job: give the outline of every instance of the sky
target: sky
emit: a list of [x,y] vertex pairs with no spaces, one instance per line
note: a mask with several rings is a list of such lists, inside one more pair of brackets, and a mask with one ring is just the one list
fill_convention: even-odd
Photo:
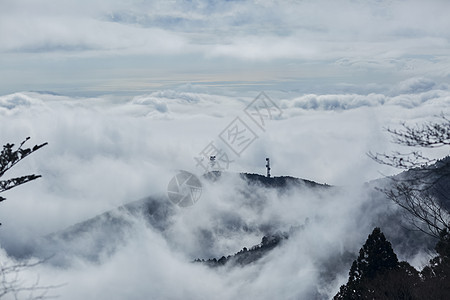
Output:
[[[282,295],[284,299],[311,298],[319,290],[324,299],[335,294],[348,275],[349,266],[344,266],[335,279],[325,284],[320,280],[321,267],[337,253],[357,252],[380,217],[395,211],[394,206],[370,198],[363,184],[400,171],[376,163],[368,157],[367,152],[412,151],[393,143],[386,129],[440,120],[438,115],[450,112],[450,26],[448,1],[123,1],[46,1],[0,0],[0,142],[18,144],[29,135],[28,147],[48,141],[46,146],[27,158],[5,175],[10,177],[33,173],[43,175],[40,179],[1,195],[8,199],[0,205],[0,258],[7,264],[21,263],[23,251],[27,250],[31,261],[41,258],[33,240],[60,231],[124,204],[150,196],[165,198],[168,183],[179,170],[186,170],[200,177],[204,172],[198,162],[212,142],[229,159],[225,171],[265,174],[265,158],[270,157],[273,176],[290,175],[340,187],[340,193],[320,194],[307,190],[280,195],[270,190],[254,190],[251,198],[242,196],[243,183],[234,177],[204,190],[198,203],[187,209],[177,209],[164,234],[139,219],[133,219],[127,236],[114,253],[106,254],[92,242],[101,228],[93,228],[79,247],[102,253],[102,260],[93,262],[75,253],[69,254],[70,264],[62,266],[51,260],[19,275],[32,284],[38,277],[43,284],[66,284],[54,292],[63,299],[210,299],[218,295],[222,298],[273,299]],[[194,258],[220,257],[260,243],[263,232],[223,229],[222,225],[234,219],[258,229],[268,224],[283,231],[306,224],[306,219],[311,220],[309,230],[296,234],[266,258],[249,267],[216,271],[191,264]],[[251,143],[235,148],[226,136],[237,122],[247,128]],[[408,259],[417,267],[423,266],[428,254],[420,253],[413,257],[398,252],[400,259]],[[253,108],[264,103],[270,106],[263,127]],[[433,158],[440,158],[449,154],[447,147],[421,151]],[[212,236],[212,244],[202,243],[198,232],[206,232]],[[251,200],[264,199],[262,208],[254,211]],[[381,227],[389,239],[395,237],[395,229]],[[55,246],[54,253],[63,251]]]
[[222,86],[221,91],[275,90],[309,92],[365,91],[376,92],[391,87],[393,83],[415,77],[426,77],[441,83],[449,80],[449,21],[446,14],[450,5],[447,1],[311,1],[44,1],[2,0],[0,16],[0,75],[2,79],[0,95],[19,91],[42,90],[80,96],[117,93],[133,94],[169,88],[182,88],[186,86],[215,90]]

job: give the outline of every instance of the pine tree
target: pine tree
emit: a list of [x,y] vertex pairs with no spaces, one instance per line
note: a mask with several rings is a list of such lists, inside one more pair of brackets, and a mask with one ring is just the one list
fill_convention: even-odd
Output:
[[450,234],[447,230],[443,230],[440,234],[440,239],[435,248],[438,255],[429,261],[431,262],[423,269],[421,273],[423,280],[420,293],[421,296],[430,296],[434,299],[450,299]]
[[390,242],[386,240],[385,236],[377,226],[369,236],[362,248],[360,250],[358,258],[353,263],[350,270],[348,284],[341,286],[339,293],[333,299],[363,299],[372,298],[369,294],[374,293],[368,287],[368,283],[376,277],[393,270],[397,270],[399,267],[399,263],[396,255],[393,250]]

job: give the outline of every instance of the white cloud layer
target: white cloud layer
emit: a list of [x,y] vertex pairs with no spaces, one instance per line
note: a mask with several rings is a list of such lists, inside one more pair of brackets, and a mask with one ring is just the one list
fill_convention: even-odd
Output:
[[[105,93],[116,91],[149,90],[161,84],[170,89],[170,84],[191,82],[208,86],[229,83],[234,80],[257,83],[268,78],[277,89],[286,89],[286,85],[279,82],[295,79],[288,89],[302,88],[302,78],[311,78],[315,83],[324,86],[331,77],[338,83],[366,85],[376,82],[390,83],[413,77],[427,76],[445,83],[450,73],[448,19],[446,12],[450,9],[450,2],[437,0],[425,3],[421,1],[228,1],[97,1],[16,1],[4,0],[0,5],[0,65],[2,74],[7,80],[1,94],[44,88],[70,94],[80,88],[85,94],[90,92]],[[17,73],[18,68],[28,72]]]
[[[349,267],[341,256],[358,250],[373,227],[396,210],[381,199],[372,202],[363,183],[398,171],[375,164],[365,153],[407,149],[392,144],[384,128],[395,128],[402,122],[417,124],[450,112],[450,30],[450,1],[350,1],[206,1],[0,0],[0,143],[20,143],[25,137],[32,136],[30,143],[50,143],[16,166],[7,176],[35,173],[44,177],[1,195],[9,199],[0,205],[0,261],[11,264],[55,253],[55,258],[19,274],[21,280],[33,284],[39,274],[42,284],[68,283],[53,292],[63,299],[299,299],[330,298],[347,277]],[[114,215],[128,224],[120,234],[93,225],[74,241],[42,245],[40,238],[135,200],[151,195],[164,198],[169,180],[181,169],[201,175],[203,171],[194,160],[211,141],[230,157],[229,172],[265,173],[265,158],[270,156],[273,176],[289,175],[344,187],[333,194],[294,190],[281,195],[259,187],[248,191],[241,179],[231,176],[220,183],[205,186],[201,200],[192,208],[174,210],[162,229],[149,226],[142,220],[119,211]],[[284,231],[301,227],[286,242],[256,263],[242,268],[211,269],[191,262],[194,258],[220,257],[257,244],[269,228]],[[244,109],[263,89],[283,111],[262,130],[244,113]],[[218,137],[237,116],[257,134],[255,141],[238,156]],[[333,263],[341,263],[334,279],[323,281],[323,269]],[[400,251],[398,255],[420,266],[425,255]],[[440,148],[424,153],[436,158],[450,154],[446,148]],[[398,231],[388,226],[383,229],[396,246]]]
[[[273,176],[289,175],[348,187],[339,193],[319,194],[306,191],[277,195],[273,192],[255,190],[250,198],[241,196],[235,189],[243,184],[233,178],[204,190],[201,200],[190,209],[177,210],[164,234],[146,226],[138,219],[131,219],[132,225],[114,253],[101,253],[101,261],[93,262],[77,254],[77,247],[69,255],[70,265],[55,266],[51,261],[21,274],[31,283],[39,273],[42,283],[68,283],[54,292],[65,299],[93,298],[98,299],[127,298],[191,299],[219,297],[223,299],[248,298],[271,299],[281,296],[287,299],[332,295],[345,278],[349,266],[345,265],[336,280],[326,283],[320,281],[322,267],[332,258],[332,253],[356,252],[380,216],[385,215],[388,208],[383,202],[370,202],[366,191],[355,188],[364,182],[396,171],[379,166],[366,156],[367,151],[388,151],[395,148],[382,128],[398,126],[402,120],[411,124],[431,119],[442,112],[449,113],[450,95],[447,89],[440,89],[428,79],[414,78],[400,84],[387,94],[358,94],[312,95],[272,98],[283,110],[282,116],[269,122],[264,133],[242,112],[253,98],[167,90],[133,97],[72,98],[65,96],[34,93],[16,93],[0,97],[0,141],[18,143],[28,135],[34,143],[49,141],[48,145],[19,164],[10,176],[32,173],[42,174],[43,178],[8,192],[0,210],[3,225],[0,232],[3,260],[7,261],[29,249],[36,238],[62,229],[128,202],[152,195],[164,195],[168,182],[179,168],[202,174],[194,159],[211,140],[224,147],[217,135],[237,116],[241,117],[259,136],[238,158],[226,148],[232,160],[230,171],[264,173],[265,157],[271,157]],[[292,226],[308,225],[308,229],[292,235],[286,243],[255,264],[244,268],[217,270],[189,263],[196,257],[205,258],[230,254],[258,243],[267,224],[286,231]],[[77,246],[86,251],[101,244],[94,235]],[[257,231],[246,231],[228,224],[246,224]],[[449,154],[445,148],[429,154],[439,157]],[[254,210],[256,201],[263,201],[263,208]]]
[[271,57],[329,57],[340,52],[352,56],[356,53],[369,57],[375,54],[388,54],[388,47],[394,50],[392,55],[402,55],[401,51],[417,51],[434,46],[437,54],[448,46],[448,31],[449,21],[445,13],[449,6],[448,1],[435,1],[431,4],[418,1],[341,1],[337,3],[328,1],[196,1],[188,4],[183,1],[129,1],[125,3],[118,1],[68,1],[55,3],[51,1],[2,1],[2,47],[4,51],[104,50],[131,51],[138,50],[166,52],[173,45],[174,49],[188,45],[208,53],[212,44],[215,54],[260,58]]

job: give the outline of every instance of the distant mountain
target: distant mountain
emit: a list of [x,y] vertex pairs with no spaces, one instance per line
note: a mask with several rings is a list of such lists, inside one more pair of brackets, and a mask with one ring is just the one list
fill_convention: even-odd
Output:
[[[384,202],[387,196],[381,191],[386,192],[394,188],[397,184],[409,186],[421,197],[431,197],[436,201],[441,203],[443,207],[450,211],[450,155],[429,165],[425,165],[418,168],[407,170],[395,175],[374,180],[366,184],[366,188],[371,198]],[[391,213],[379,216],[379,224],[383,224],[383,232],[388,236],[396,251],[413,256],[416,253],[422,249],[428,249],[433,251],[436,240],[420,232],[410,224],[408,219],[411,217],[404,209],[399,208]],[[397,207],[390,199],[388,203]]]
[[[281,188],[281,189],[290,187],[305,188],[303,187],[314,188],[328,188],[332,186],[319,183],[312,181],[289,176],[271,177],[264,176],[259,174],[249,173],[239,173],[240,177],[245,180],[251,185],[260,185],[264,187],[271,188]],[[205,178],[212,181],[219,181],[224,173],[217,171],[213,171],[205,174],[204,177]],[[224,174],[229,175],[229,172]]]
[[[82,257],[91,261],[98,261],[114,253],[118,247],[126,243],[128,234],[135,224],[137,218],[145,218],[149,225],[161,231],[168,227],[168,221],[175,208],[173,204],[161,196],[157,197],[148,197],[144,199],[132,202],[113,210],[104,213],[82,222],[78,223],[58,232],[56,232],[38,240],[34,250],[41,256],[45,257],[52,256],[52,262],[59,264],[65,264],[70,262],[67,260],[74,256]],[[54,253],[56,249],[59,253]]]
[[428,194],[438,198],[441,202],[442,201],[450,208],[450,184],[450,155],[443,158],[430,165],[426,165],[416,168],[404,171],[396,175],[375,180],[371,182],[372,185],[379,186],[391,186],[397,183],[404,183],[410,185],[414,185],[414,189]]
[[50,91],[44,91],[36,90],[32,90],[28,92],[33,93],[35,93],[43,95],[62,96],[62,94],[56,92]]
[[396,182],[403,182],[410,185],[413,185],[415,189],[424,195],[433,197],[443,205],[446,209],[450,210],[450,156],[447,156],[428,166],[424,166],[406,171],[396,176],[391,177],[390,180]]
[[[53,256],[52,261],[57,264],[69,263],[69,257],[78,256],[91,261],[98,261],[112,254],[122,245],[126,243],[128,234],[135,224],[137,218],[143,219],[151,226],[163,234],[170,226],[172,217],[178,208],[169,201],[166,195],[158,195],[132,202],[113,210],[104,213],[37,240],[33,248],[34,254],[44,257]],[[209,182],[218,184],[227,176],[238,176],[244,185],[240,193],[244,193],[243,197],[253,189],[260,187],[271,188],[281,191],[292,188],[330,188],[330,186],[317,183],[312,181],[286,176],[268,178],[262,175],[241,173],[237,174],[229,173],[211,172],[204,175],[205,183]],[[203,230],[198,235],[199,243],[206,244],[215,243],[211,238],[216,231],[222,231],[231,232],[236,230],[247,232],[261,232],[264,240],[271,237],[276,229],[269,224],[254,228],[245,221],[229,215],[223,215],[222,228],[208,228],[209,233]],[[261,248],[248,252],[245,261],[251,261],[250,256],[254,254],[258,256],[272,248],[263,243]],[[56,248],[59,253],[54,253]]]
[[236,266],[244,266],[254,262],[261,258],[281,243],[283,240],[288,239],[288,234],[279,232],[275,234],[263,237],[260,244],[254,246],[249,249],[245,247],[240,251],[233,255],[230,255],[226,257],[224,256],[218,259],[215,258],[206,260],[202,259],[197,259],[193,262],[203,263],[211,267],[215,267],[227,265]]
[[[393,210],[389,213],[376,213],[384,210],[379,208],[393,204],[381,190],[391,188],[393,183],[416,184],[421,187],[424,195],[433,197],[444,204],[446,208],[450,211],[450,155],[431,165],[402,172],[394,176],[382,178],[367,183],[364,187],[367,197],[371,199],[363,209],[375,216],[373,226],[383,225],[397,251],[408,257],[412,257],[420,251],[425,249],[430,250],[434,249],[436,241],[432,238],[410,227],[405,218],[404,210]],[[240,177],[247,181],[250,186],[257,185],[282,191],[287,188],[311,188],[321,190],[332,190],[336,187],[307,180],[288,176],[276,177],[268,177],[257,174],[240,173]],[[233,255],[223,256],[219,259],[210,259],[203,262],[209,265],[214,266],[227,264],[231,261],[235,261],[242,257],[246,257],[245,262],[249,263],[257,260],[275,247],[281,240],[276,239],[277,243],[272,244],[268,247],[262,243],[252,251],[241,251]],[[351,253],[344,253],[342,257],[335,257],[323,265],[327,271],[337,270],[337,266],[341,266],[353,259]],[[288,234],[284,233],[284,238],[288,238]],[[216,173],[214,178],[221,178]],[[268,235],[263,238],[272,237],[274,235]]]
[[245,179],[251,184],[260,184],[265,187],[274,188],[281,188],[281,189],[290,187],[305,188],[303,187],[312,188],[327,188],[331,187],[330,185],[318,183],[313,181],[288,176],[272,177],[268,177],[257,174],[241,173],[240,176]]
[[[122,245],[126,244],[130,232],[136,225],[137,220],[144,220],[163,235],[169,234],[174,217],[179,209],[168,200],[166,195],[159,195],[132,202],[125,205],[69,227],[61,231],[56,232],[38,240],[33,248],[34,255],[45,257],[54,255],[53,261],[57,264],[63,264],[70,263],[70,257],[78,256],[91,261],[98,261],[111,255]],[[243,249],[233,255],[226,253],[220,254],[214,259],[208,259],[208,252],[195,254],[194,258],[207,259],[205,263],[212,266],[225,265],[234,266],[238,265],[243,266],[259,259],[287,239],[292,232],[280,234],[277,222],[262,222],[257,225],[231,212],[227,212],[222,215],[213,216],[216,220],[213,226],[201,228],[195,236],[196,242],[208,248],[216,243],[215,237],[220,235],[231,236],[237,232],[246,233],[262,237],[261,243],[247,250]],[[403,221],[402,210],[393,210],[387,214],[386,206],[390,205],[395,207],[378,188],[388,187],[391,180],[414,178],[421,170],[410,170],[390,178],[382,178],[366,184],[363,188],[364,196],[369,198],[361,209],[369,214],[370,218],[363,216],[354,216],[360,218],[366,218],[372,222],[374,227],[382,225],[384,231],[396,249],[407,257],[412,256],[422,249],[430,249],[434,247],[435,241],[417,232],[409,230]],[[276,177],[268,177],[261,175],[244,173],[236,174],[216,172],[211,172],[204,175],[204,184],[219,184],[229,176],[242,179],[238,183],[239,187],[230,191],[249,203],[251,209],[258,211],[265,205],[264,199],[254,199],[256,190],[261,188],[273,189],[281,193],[292,189],[305,190],[315,190],[326,193],[330,198],[337,187],[322,184],[312,181],[288,176]],[[435,168],[431,166],[426,169],[428,178],[435,178],[440,186],[439,194],[450,195],[449,174],[433,174]],[[335,261],[341,261],[340,266],[355,258],[347,254],[345,259],[337,257]],[[436,163],[448,166],[450,157]],[[297,233],[308,229],[298,228],[293,224],[293,229]],[[334,262],[329,262],[330,268],[335,268]]]

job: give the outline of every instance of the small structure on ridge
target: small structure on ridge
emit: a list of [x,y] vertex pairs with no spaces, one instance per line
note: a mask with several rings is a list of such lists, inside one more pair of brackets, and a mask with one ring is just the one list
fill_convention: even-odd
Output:
[[271,177],[270,172],[270,168],[271,170],[270,165],[270,159],[268,158],[266,158],[266,163],[267,175],[265,175],[269,178]]

